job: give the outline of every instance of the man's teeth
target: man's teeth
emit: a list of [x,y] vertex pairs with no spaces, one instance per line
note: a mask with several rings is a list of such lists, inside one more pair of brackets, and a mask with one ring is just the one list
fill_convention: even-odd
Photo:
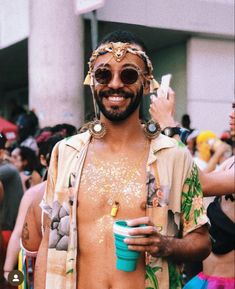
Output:
[[113,102],[118,102],[123,100],[125,98],[121,96],[122,97],[108,97],[109,100]]

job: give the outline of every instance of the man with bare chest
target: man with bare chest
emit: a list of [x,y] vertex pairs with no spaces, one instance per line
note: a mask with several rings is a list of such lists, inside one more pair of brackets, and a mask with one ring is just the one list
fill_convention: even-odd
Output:
[[[89,64],[89,72],[85,82],[90,85],[95,106],[96,118],[85,132],[58,143],[54,149],[48,175],[47,188],[41,207],[49,215],[50,227],[46,229],[40,250],[38,262],[46,269],[41,279],[42,284],[37,289],[108,289],[181,288],[178,263],[191,260],[201,260],[209,254],[210,246],[206,225],[207,219],[202,206],[202,195],[196,167],[193,163],[189,153],[181,144],[161,134],[157,125],[152,122],[143,126],[139,120],[139,108],[141,99],[156,87],[156,82],[153,77],[153,68],[142,41],[129,32],[118,31],[106,36],[92,54]],[[127,224],[132,227],[131,235],[143,237],[128,238],[124,240],[130,250],[135,250],[141,252],[136,270],[132,272],[117,270],[112,224],[119,219],[127,220]],[[96,103],[100,111],[100,118],[96,111]],[[141,224],[145,225],[138,228],[134,227]]]

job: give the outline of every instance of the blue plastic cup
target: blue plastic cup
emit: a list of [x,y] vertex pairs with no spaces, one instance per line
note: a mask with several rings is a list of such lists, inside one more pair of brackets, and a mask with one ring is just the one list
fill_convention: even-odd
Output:
[[[136,227],[131,227],[127,225],[126,221],[122,220],[119,220],[114,223],[113,228],[114,236],[115,240],[116,258],[117,256],[116,263],[116,268],[123,271],[128,272],[132,272],[136,270],[136,268],[139,256],[140,256],[140,252],[131,250],[128,249],[128,246],[124,241],[125,238],[131,238],[144,237],[142,236],[130,236],[129,231],[131,229]],[[141,225],[139,226],[143,226],[145,225]]]

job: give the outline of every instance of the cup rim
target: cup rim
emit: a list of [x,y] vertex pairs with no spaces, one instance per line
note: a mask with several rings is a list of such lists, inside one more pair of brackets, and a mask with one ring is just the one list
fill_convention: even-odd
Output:
[[136,227],[125,227],[121,226],[116,222],[122,222],[126,224],[126,221],[124,220],[117,220],[113,225],[113,230],[114,234],[118,234],[122,236],[125,236],[133,238],[137,238],[144,237],[143,235],[136,235],[134,236],[129,234],[130,229],[131,229]]

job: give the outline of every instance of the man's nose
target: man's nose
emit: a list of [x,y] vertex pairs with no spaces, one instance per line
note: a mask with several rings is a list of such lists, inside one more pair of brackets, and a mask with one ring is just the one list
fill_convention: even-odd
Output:
[[119,72],[113,72],[113,75],[111,80],[108,85],[109,88],[116,89],[120,88],[124,86],[123,82],[121,80]]

